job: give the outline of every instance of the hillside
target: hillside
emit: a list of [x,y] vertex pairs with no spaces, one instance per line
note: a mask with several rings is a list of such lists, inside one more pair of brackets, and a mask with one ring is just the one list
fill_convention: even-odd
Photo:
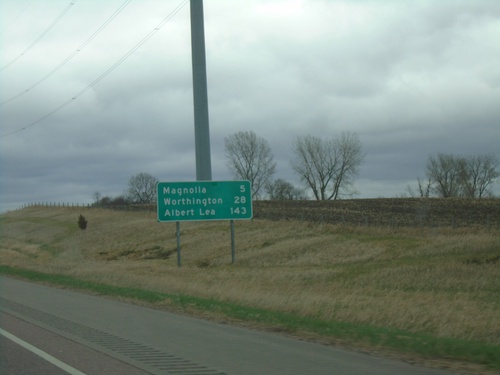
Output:
[[[103,285],[146,291],[160,296],[156,308],[178,309],[212,319],[237,322],[295,334],[305,338],[338,344],[369,348],[426,360],[448,358],[461,362],[487,363],[491,369],[500,369],[500,328],[498,321],[500,310],[500,228],[498,224],[498,200],[455,204],[430,199],[426,216],[438,222],[439,212],[444,217],[455,218],[455,225],[403,226],[387,220],[399,211],[398,219],[415,217],[419,207],[405,200],[362,200],[333,202],[326,204],[295,202],[280,203],[256,202],[254,220],[235,222],[236,262],[231,264],[230,230],[228,222],[193,222],[181,224],[182,268],[177,267],[175,223],[157,223],[155,212],[81,208],[31,207],[0,215],[0,273],[31,276],[59,283],[63,280],[82,280],[71,284],[93,288]],[[80,232],[77,223],[80,213],[88,220],[88,229]],[[367,225],[358,222],[361,209],[374,220]],[[321,212],[323,220],[309,219],[311,210]],[[328,212],[333,216],[342,213],[345,221],[331,220],[327,219]],[[347,225],[347,217],[352,218],[354,225]]]

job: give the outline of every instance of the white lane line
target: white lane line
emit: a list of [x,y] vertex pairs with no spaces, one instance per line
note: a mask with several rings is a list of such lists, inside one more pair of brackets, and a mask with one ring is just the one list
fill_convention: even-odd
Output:
[[47,361],[67,372],[68,374],[73,375],[86,375],[86,374],[53,357],[47,353],[41,350],[26,342],[4,330],[0,328],[0,334],[42,358]]

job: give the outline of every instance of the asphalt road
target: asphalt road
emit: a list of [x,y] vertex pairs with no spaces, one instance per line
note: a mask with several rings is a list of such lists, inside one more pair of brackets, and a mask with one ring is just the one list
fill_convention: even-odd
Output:
[[7,338],[0,336],[0,373],[5,374],[30,375],[28,374],[47,375],[66,375],[67,372],[57,367],[46,360],[38,356]]
[[[451,375],[447,372],[414,366],[406,363],[297,340],[269,333],[245,329],[142,307],[104,298],[7,278],[0,276],[0,329],[16,336],[85,374],[103,374],[140,375],[146,373],[159,374],[222,375],[288,375],[321,374],[356,375],[360,374]],[[31,356],[35,367],[49,366],[54,372],[34,372],[34,374],[60,374],[61,368],[54,369],[51,364],[23,348],[0,334],[1,355],[0,373],[8,375],[31,373],[13,369],[16,362],[29,362],[26,356]]]
[[7,375],[65,375],[69,373],[73,375],[92,374],[142,375],[147,375],[147,372],[123,362],[59,335],[6,313],[0,311],[0,374]]

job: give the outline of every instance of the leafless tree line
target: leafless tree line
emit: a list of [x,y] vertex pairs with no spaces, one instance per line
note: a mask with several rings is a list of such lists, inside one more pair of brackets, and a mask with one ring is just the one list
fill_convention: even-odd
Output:
[[276,164],[273,159],[273,155],[268,142],[251,131],[240,131],[225,138],[225,147],[229,170],[236,179],[245,179],[251,181],[253,188],[253,198],[257,199],[267,194],[268,199],[275,200],[307,199],[306,190],[310,190],[316,200],[334,200],[344,197],[350,197],[356,193],[354,181],[363,158],[361,142],[356,134],[346,132],[337,137],[331,138],[321,138],[308,135],[296,138],[292,146],[294,157],[290,164],[304,186],[301,190],[283,179],[271,179],[276,171]]
[[487,154],[464,156],[440,153],[435,156],[429,156],[426,166],[426,179],[417,179],[417,193],[410,187],[407,188],[411,196],[428,197],[433,196],[445,198],[461,197],[464,198],[485,198],[493,196],[491,186],[500,175],[497,169],[499,162],[497,158],[494,154]]
[[[251,131],[240,131],[225,138],[225,147],[228,168],[235,179],[250,180],[254,199],[265,198],[272,200],[301,200],[308,199],[307,192],[311,192],[315,200],[334,200],[353,197],[357,193],[354,183],[358,173],[358,169],[364,158],[361,143],[357,134],[346,132],[332,138],[321,138],[308,135],[297,137],[292,146],[293,158],[290,164],[304,186],[298,187],[280,178],[273,179],[276,169],[276,164],[268,142]],[[493,197],[491,186],[500,175],[497,169],[499,162],[494,154],[463,156],[440,153],[434,156],[429,156],[426,166],[426,179],[418,178],[416,190],[408,185],[407,189],[411,197],[474,198],[484,198]],[[131,177],[125,194],[115,197],[102,197],[98,191],[94,193],[95,205],[108,206],[134,204],[156,204],[156,186],[159,180],[148,173],[140,173]]]
[[131,176],[128,182],[127,190],[124,194],[114,197],[106,196],[102,196],[100,192],[97,191],[93,193],[94,205],[97,206],[109,207],[114,206],[141,205],[146,205],[156,203],[157,197],[156,187],[158,182],[157,178],[148,173],[141,172],[135,175]]

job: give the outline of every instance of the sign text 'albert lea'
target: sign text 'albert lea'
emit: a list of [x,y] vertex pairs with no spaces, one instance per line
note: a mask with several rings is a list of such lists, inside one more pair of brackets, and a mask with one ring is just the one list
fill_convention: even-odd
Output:
[[252,219],[252,197],[250,181],[243,181],[206,181],[184,182],[160,182],[157,186],[157,195],[158,199],[157,203],[158,222],[178,221],[221,220]]

